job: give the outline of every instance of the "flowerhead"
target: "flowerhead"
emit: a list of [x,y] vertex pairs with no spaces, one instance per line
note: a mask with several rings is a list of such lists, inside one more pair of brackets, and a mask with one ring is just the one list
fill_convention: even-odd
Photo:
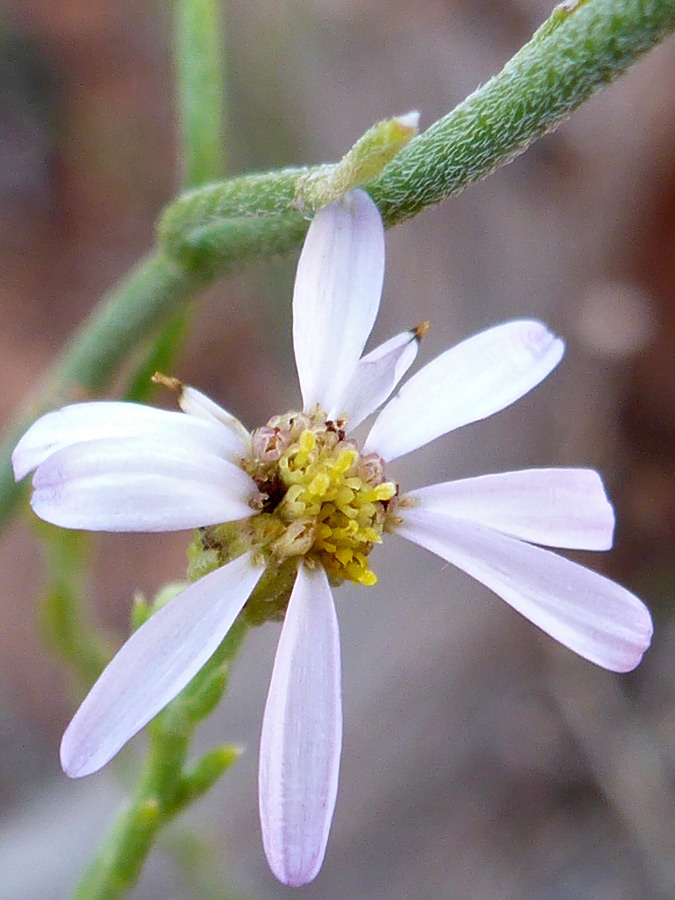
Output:
[[[17,479],[34,469],[32,504],[37,515],[62,527],[114,531],[163,531],[199,528],[191,550],[193,583],[161,609],[126,642],[97,681],[65,732],[60,755],[65,773],[75,778],[96,772],[189,682],[214,652],[240,613],[253,621],[284,618],[262,726],[259,778],[260,813],[265,850],[272,870],[283,883],[300,886],[316,877],[323,860],[336,799],[342,735],[340,646],[332,588],[346,580],[368,587],[376,582],[370,554],[391,532],[408,539],[468,572],[554,638],[592,662],[619,672],[636,667],[651,638],[651,619],[643,603],[623,587],[543,547],[599,550],[611,547],[615,519],[598,474],[585,469],[536,469],[482,476],[405,491],[388,475],[388,463],[453,430],[489,416],[512,404],[542,381],[561,360],[564,345],[542,323],[526,320],[508,322],[470,338],[427,364],[386,403],[415,359],[424,326],[400,334],[363,356],[378,309],[384,272],[384,232],[377,208],[365,192],[356,191],[318,212],[310,226],[297,271],[293,303],[293,339],[303,407],[276,417],[250,433],[231,415],[197,391],[178,385],[183,412],[167,412],[126,402],[74,404],[40,418],[19,442],[13,458]],[[385,404],[360,448],[352,436],[355,428]]]

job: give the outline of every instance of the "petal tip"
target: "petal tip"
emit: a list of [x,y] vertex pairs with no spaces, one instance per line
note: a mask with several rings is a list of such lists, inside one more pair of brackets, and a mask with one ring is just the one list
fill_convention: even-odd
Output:
[[11,461],[13,472],[13,476],[16,483],[20,482],[27,475],[30,470],[24,460],[20,445],[19,443],[11,454]]
[[537,320],[533,320],[529,323],[532,325],[530,335],[533,346],[539,346],[542,352],[550,354],[552,358],[559,360],[563,357],[566,347],[564,339],[557,335],[544,323]]
[[78,779],[94,773],[101,766],[91,767],[90,759],[77,752],[71,745],[69,738],[69,733],[67,729],[61,742],[60,753],[60,763],[63,771],[66,776],[72,779]]
[[305,866],[297,868],[289,868],[286,864],[286,860],[271,860],[268,856],[268,863],[272,872],[279,882],[289,887],[297,888],[305,886],[315,880],[320,870],[323,859],[318,862],[314,861],[312,865]]
[[637,668],[651,644],[654,630],[652,616],[647,606],[636,596],[622,588],[623,593],[630,599],[630,612],[627,608],[623,630],[624,638],[618,641],[609,637],[603,653],[591,660],[607,670],[622,674],[630,672]]
[[551,330],[544,322],[536,319],[524,319],[522,320],[515,320],[502,326],[496,326],[497,328],[509,326],[519,328],[523,340],[535,351],[539,354],[546,354],[559,361],[565,353],[565,341]]
[[606,667],[619,674],[624,674],[633,671],[639,666],[651,644],[651,634],[644,644],[636,647],[634,652],[626,657],[625,659],[615,665]]
[[40,461],[36,457],[35,451],[31,444],[31,434],[33,427],[32,425],[24,434],[17,443],[11,455],[11,461],[14,479],[17,483],[24,479],[30,472],[36,468]]

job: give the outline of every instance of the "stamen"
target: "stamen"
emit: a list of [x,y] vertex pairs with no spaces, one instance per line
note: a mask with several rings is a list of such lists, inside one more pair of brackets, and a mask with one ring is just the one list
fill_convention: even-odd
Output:
[[416,326],[413,330],[413,332],[417,341],[421,341],[428,331],[430,327],[430,321],[423,321]]
[[155,372],[155,374],[151,377],[151,381],[156,384],[164,386],[173,392],[179,394],[183,391],[183,383],[177,378],[165,375],[159,372]]
[[[316,407],[309,413],[291,413],[274,419],[253,434],[252,443],[256,458],[246,468],[262,490],[271,483],[279,484],[279,501],[274,508],[266,507],[267,514],[280,525],[266,549],[271,556],[270,564],[281,564],[287,557],[303,555],[307,560],[319,561],[333,580],[350,580],[368,586],[377,580],[367,561],[374,544],[380,543],[388,513],[387,506],[397,492],[397,485],[384,480],[384,462],[372,454],[361,458],[353,441],[346,439],[338,424],[327,420],[323,412]],[[270,452],[271,435],[280,451],[277,459]]]

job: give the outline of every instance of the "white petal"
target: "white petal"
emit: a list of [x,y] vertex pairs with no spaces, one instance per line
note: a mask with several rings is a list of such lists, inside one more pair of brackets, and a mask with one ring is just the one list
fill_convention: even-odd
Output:
[[340,654],[338,625],[331,591],[323,568],[309,570],[301,566],[289,603],[277,652],[263,720],[260,755],[259,784],[260,813],[264,846],[271,869],[280,881],[291,886],[301,886],[315,878],[322,864],[336,800],[342,737]]
[[179,412],[171,412],[135,403],[102,401],[74,404],[46,414],[35,422],[17,444],[12,457],[15,477],[18,481],[60,449],[77,443],[108,438],[137,437],[156,437],[169,444],[188,441],[205,446],[219,452],[228,459],[235,460],[246,454],[246,449],[231,431],[212,422],[203,421]]
[[31,504],[37,515],[49,522],[63,527],[87,530],[148,532],[182,530],[245,518],[254,514],[248,503],[258,491],[254,482],[243,470],[201,446],[179,443],[171,445],[152,437],[100,440],[76,444],[51,455],[38,469],[34,477]]
[[384,268],[384,230],[377,206],[364,191],[354,191],[318,211],[309,228],[297,269],[293,301],[293,335],[295,355],[304,406],[307,411],[318,402],[324,410],[332,409],[340,398],[355,369],[376,317],[381,296]]
[[517,320],[490,329],[468,339],[439,356],[409,380],[380,413],[366,441],[365,452],[376,452],[388,461],[401,456],[452,430],[487,417],[505,408],[527,393],[544,379],[561,360],[565,344],[538,321]]
[[607,669],[622,672],[635,668],[649,645],[653,629],[649,611],[639,599],[621,586],[590,570],[548,551],[480,526],[422,510],[401,510],[404,523],[398,530],[401,535],[441,556],[484,584],[553,638],[587,659]]
[[377,409],[389,396],[416,358],[419,346],[418,330],[412,330],[393,337],[362,358],[358,363],[355,371],[345,390],[344,395],[329,413],[329,417],[335,419],[344,416],[347,421],[347,430],[352,431],[369,415]]
[[184,413],[204,419],[220,423],[230,430],[246,449],[250,449],[250,434],[238,419],[197,389],[183,384],[180,390],[178,397],[179,404]]
[[183,689],[214,653],[236,619],[264,569],[252,564],[252,554],[245,554],[194,583],[156,612],[122,647],[100,676],[78,710],[63,736],[61,747],[61,762],[64,772],[72,778],[92,774],[103,766],[149,721]]
[[407,493],[405,498],[424,510],[474,522],[524,540],[549,546],[573,549],[606,550],[612,546],[615,519],[613,509],[605,493],[601,478],[596,471],[585,469],[536,469],[496,474],[433,485]]

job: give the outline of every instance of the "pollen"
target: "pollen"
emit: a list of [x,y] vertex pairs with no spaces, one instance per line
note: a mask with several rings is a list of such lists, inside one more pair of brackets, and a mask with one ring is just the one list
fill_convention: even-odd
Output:
[[[265,548],[271,564],[278,565],[293,556],[320,563],[334,582],[348,580],[367,586],[375,584],[378,578],[369,566],[369,556],[374,546],[381,542],[391,504],[397,494],[397,484],[385,479],[383,461],[374,454],[361,455],[353,441],[346,438],[339,423],[331,422],[318,408],[309,413],[290,413],[273,419],[252,435],[253,460],[245,466],[261,489],[260,507],[269,533],[274,535]],[[265,495],[267,485],[277,485],[275,495]]]

